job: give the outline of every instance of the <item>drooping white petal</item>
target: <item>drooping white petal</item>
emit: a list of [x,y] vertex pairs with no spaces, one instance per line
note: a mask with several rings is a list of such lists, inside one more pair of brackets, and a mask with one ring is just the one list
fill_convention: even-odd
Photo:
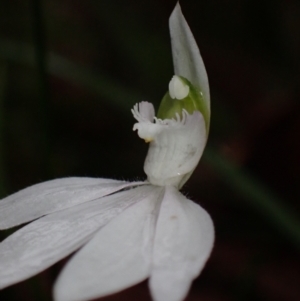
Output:
[[93,239],[74,256],[63,270],[58,279],[54,291],[54,296],[56,301],[77,301],[88,300],[114,293],[133,285],[147,278],[150,273],[151,257],[154,231],[157,214],[162,197],[163,188],[151,186],[151,191],[138,192],[138,196],[141,200],[128,208],[98,232]]
[[212,249],[214,238],[214,229],[212,221],[207,212],[198,205],[187,199],[177,190],[172,187],[166,187],[166,191],[162,203],[157,223],[156,232],[154,241],[152,270],[149,283],[152,297],[154,301],[182,301],[187,294],[193,279],[198,276],[208,258]]
[[141,186],[131,190],[124,191],[66,209],[41,218],[20,229],[10,236],[0,244],[0,289],[28,278],[40,272],[71,253],[87,242],[94,235],[96,231],[129,206],[139,201],[146,194],[152,192],[152,187],[148,186]]
[[155,124],[161,127],[159,134],[156,135],[150,144],[147,156],[144,165],[144,170],[148,177],[149,182],[154,185],[164,186],[165,185],[172,185],[180,188],[188,178],[197,165],[201,157],[207,140],[205,124],[203,116],[200,112],[196,111],[190,116],[185,110],[182,115],[182,120],[164,120],[159,124]]
[[24,189],[5,198],[0,201],[0,230],[7,229],[38,218],[44,215],[71,207],[78,204],[93,200],[130,186],[135,186],[139,184],[138,182],[132,182],[118,181],[109,179],[72,177],[68,178],[57,179],[37,184]]
[[210,112],[210,95],[209,88],[208,79],[205,67],[197,45],[192,33],[182,13],[179,3],[178,2],[176,6],[170,17],[169,23],[171,38],[172,50],[174,69],[175,74],[186,78],[196,87],[201,90],[204,96],[204,100],[206,103],[208,112]]

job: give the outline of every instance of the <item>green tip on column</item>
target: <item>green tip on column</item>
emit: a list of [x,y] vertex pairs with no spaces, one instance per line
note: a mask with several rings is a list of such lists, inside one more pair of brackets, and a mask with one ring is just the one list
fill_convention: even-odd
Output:
[[169,84],[169,91],[165,95],[162,100],[158,112],[157,117],[161,119],[169,119],[176,118],[177,112],[181,117],[183,108],[191,115],[194,111],[199,111],[203,115],[206,125],[207,132],[208,132],[210,119],[209,112],[204,99],[203,93],[193,86],[190,81],[185,78],[181,76],[174,75]]

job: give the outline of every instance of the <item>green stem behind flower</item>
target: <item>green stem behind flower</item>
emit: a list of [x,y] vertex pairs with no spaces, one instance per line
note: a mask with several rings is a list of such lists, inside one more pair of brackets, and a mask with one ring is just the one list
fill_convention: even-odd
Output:
[[247,173],[236,166],[217,152],[211,148],[207,148],[203,159],[222,177],[222,181],[225,181],[226,185],[248,202],[248,204],[258,211],[259,211],[274,225],[295,244],[300,249],[300,223],[289,206],[269,189]]
[[6,64],[0,57],[0,197],[4,196],[5,192],[5,177],[4,156],[4,126],[4,112],[3,114],[4,109],[5,89],[6,88],[7,68]]
[[47,65],[46,44],[45,31],[45,27],[42,8],[42,2],[39,0],[32,0],[33,31],[33,35],[35,42],[35,46],[34,48],[35,54],[34,58],[35,60],[38,73],[39,97],[39,122],[41,131],[40,142],[40,146],[42,155],[41,162],[42,171],[44,178],[48,178],[51,174],[50,161],[51,148],[50,121],[51,117],[50,104],[50,91],[48,79]]

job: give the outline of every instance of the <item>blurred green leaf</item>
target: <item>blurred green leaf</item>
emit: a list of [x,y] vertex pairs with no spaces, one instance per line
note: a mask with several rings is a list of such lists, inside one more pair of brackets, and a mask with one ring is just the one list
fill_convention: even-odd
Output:
[[[101,101],[101,97],[108,99],[111,105],[119,109],[125,109],[127,110],[132,107],[137,102],[147,97],[138,93],[117,83],[116,81],[95,73],[88,68],[74,63],[56,54],[50,52],[47,54],[48,64],[48,72],[52,75],[67,81],[83,86],[89,91],[99,96]],[[8,40],[0,39],[0,58],[34,68],[35,64],[34,49],[32,45]]]

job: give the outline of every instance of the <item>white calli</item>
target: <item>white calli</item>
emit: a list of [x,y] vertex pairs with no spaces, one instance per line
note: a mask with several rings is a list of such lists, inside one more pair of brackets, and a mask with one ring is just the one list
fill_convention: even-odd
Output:
[[2,241],[0,245],[0,289],[24,280],[42,271],[73,252],[80,249],[66,264],[55,283],[54,301],[83,301],[104,296],[118,292],[149,278],[149,288],[154,301],[182,301],[187,294],[193,279],[199,275],[211,252],[214,239],[214,229],[212,221],[207,212],[195,203],[188,199],[178,191],[189,177],[198,164],[206,144],[209,127],[210,111],[209,89],[206,71],[195,40],[182,14],[179,4],[177,4],[170,18],[170,28],[175,75],[169,85],[169,91],[163,100],[156,118],[152,103],[142,102],[134,106],[132,113],[137,122],[134,127],[140,137],[150,144],[144,167],[148,179],[144,182],[129,182],[106,179],[84,178],[75,177],[52,180],[29,187],[7,197],[0,201],[0,229],[7,229],[24,223],[31,222]]

